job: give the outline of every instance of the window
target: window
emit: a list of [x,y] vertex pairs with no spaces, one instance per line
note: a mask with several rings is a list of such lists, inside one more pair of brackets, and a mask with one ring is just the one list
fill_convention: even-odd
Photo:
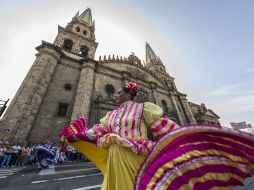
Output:
[[65,39],[64,41],[63,48],[66,50],[71,51],[73,45],[73,41],[69,39]]
[[80,32],[80,28],[78,27],[76,27],[76,32]]
[[59,103],[58,111],[57,114],[58,116],[62,116],[62,117],[66,116],[68,107],[68,104],[64,103]]
[[80,54],[81,54],[83,58],[88,56],[88,48],[85,46],[81,46],[80,50]]
[[114,94],[115,90],[114,86],[110,84],[106,84],[105,86],[105,90],[108,95],[108,97],[109,97]]
[[72,89],[72,85],[68,83],[67,82],[64,86],[64,88],[66,91],[70,91]]

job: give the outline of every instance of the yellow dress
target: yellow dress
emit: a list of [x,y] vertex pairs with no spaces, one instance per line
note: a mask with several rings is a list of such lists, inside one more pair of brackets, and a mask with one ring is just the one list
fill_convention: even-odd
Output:
[[[100,120],[100,124],[96,124],[90,129],[82,133],[83,136],[82,141],[75,142],[70,144],[75,148],[81,152],[93,162],[104,175],[104,180],[101,189],[104,190],[119,190],[121,189],[130,190],[134,189],[134,183],[137,172],[147,155],[152,149],[155,143],[147,138],[147,128],[150,127],[152,134],[158,138],[166,133],[170,129],[179,127],[172,121],[168,119],[166,120],[162,116],[164,111],[158,106],[149,102],[142,104],[129,101],[123,104],[118,108],[107,113],[105,117]],[[91,140],[89,143],[86,139]]]
[[[189,190],[231,189],[237,185],[241,185],[244,179],[254,174],[254,135],[243,133],[239,131],[225,128],[218,126],[208,126],[200,124],[183,126],[181,128],[169,119],[162,116],[163,112],[160,107],[152,103],[135,103],[130,101],[123,104],[116,109],[107,113],[105,117],[100,120],[100,124],[94,125],[91,129],[87,129],[87,120],[83,117],[78,118],[69,125],[62,129],[63,134],[74,147],[88,157],[100,170],[104,176],[104,180],[101,189],[106,190],[126,190],[165,189],[181,190],[191,189]],[[148,129],[156,139],[156,143],[148,139]],[[75,137],[81,140],[75,143]]]

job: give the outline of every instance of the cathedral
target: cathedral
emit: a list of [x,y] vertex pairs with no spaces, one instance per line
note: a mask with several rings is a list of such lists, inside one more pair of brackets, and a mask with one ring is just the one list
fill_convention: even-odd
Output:
[[147,42],[145,47],[146,55],[146,62],[142,63],[138,57],[133,53],[127,57],[123,57],[119,55],[100,56],[98,60],[94,59],[95,54],[98,44],[95,39],[95,23],[92,19],[91,9],[87,8],[82,14],[77,13],[66,27],[58,26],[58,33],[53,43],[44,41],[35,49],[37,50],[36,59],[30,69],[0,122],[0,139],[23,143],[39,143],[47,139],[54,141],[58,141],[58,133],[61,128],[72,120],[81,115],[85,115],[89,118],[90,127],[95,123],[109,111],[117,107],[113,100],[114,94],[126,81],[134,81],[139,83],[140,87],[140,91],[139,95],[135,101],[142,102],[150,101],[159,105],[164,109],[164,114],[176,122],[180,125],[201,123],[211,125],[220,125],[218,116],[210,109],[206,108],[205,104],[196,104],[188,101],[187,95],[178,91],[173,78],[167,72],[163,63]]

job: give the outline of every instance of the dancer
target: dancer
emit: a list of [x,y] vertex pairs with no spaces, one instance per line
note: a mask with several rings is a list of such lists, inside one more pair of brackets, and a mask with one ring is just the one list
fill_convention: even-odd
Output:
[[[87,119],[84,117],[79,117],[69,125],[65,126],[60,133],[61,140],[66,141],[90,159],[100,169],[104,176],[104,180],[101,189],[105,190],[132,189],[190,189],[231,188],[236,185],[241,185],[243,180],[253,174],[254,164],[254,141],[252,136],[232,130],[224,129],[220,127],[202,126],[203,125],[181,127],[171,120],[163,116],[163,110],[158,106],[150,102],[142,103],[133,103],[133,99],[138,93],[139,88],[137,83],[127,82],[124,87],[118,90],[116,97],[116,102],[120,106],[116,109],[109,112],[100,120],[100,124],[96,124],[90,129],[87,128]],[[147,135],[150,130],[156,141],[149,140]]]
[[50,141],[47,140],[45,144],[41,145],[38,146],[34,148],[34,150],[37,160],[39,170],[40,169],[45,169],[49,167],[50,165],[54,165],[56,161],[55,156],[56,158],[56,148],[55,148],[53,143],[51,146]]

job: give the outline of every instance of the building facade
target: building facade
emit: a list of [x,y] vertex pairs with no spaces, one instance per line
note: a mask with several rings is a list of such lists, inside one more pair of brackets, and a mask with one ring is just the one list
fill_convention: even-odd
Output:
[[165,115],[176,121],[179,125],[207,122],[201,119],[206,117],[219,125],[219,117],[211,111],[202,112],[201,118],[198,105],[188,102],[187,95],[178,91],[173,78],[166,71],[165,67],[162,62],[149,45],[150,44],[146,44],[146,63],[141,63],[140,59],[133,53],[129,57],[124,57],[116,55],[100,56],[98,61],[94,59],[95,54],[98,44],[95,40],[95,24],[92,18],[91,10],[87,9],[81,14],[77,13],[66,27],[58,26],[58,33],[53,43],[49,43],[45,41],[35,49],[37,50],[36,59],[14,97],[0,122],[0,138],[11,141],[23,143],[26,142],[39,143],[46,139],[54,141],[58,141],[58,133],[60,129],[78,116],[83,115],[88,115],[90,127],[109,111],[117,107],[113,100],[113,96],[116,90],[121,87],[127,81],[134,81],[139,83],[141,88],[140,93],[136,101],[142,102],[149,101],[156,103],[162,107]]
[[247,124],[244,120],[244,122],[230,122],[232,128],[234,129],[243,131],[254,134],[254,128],[251,124]]

